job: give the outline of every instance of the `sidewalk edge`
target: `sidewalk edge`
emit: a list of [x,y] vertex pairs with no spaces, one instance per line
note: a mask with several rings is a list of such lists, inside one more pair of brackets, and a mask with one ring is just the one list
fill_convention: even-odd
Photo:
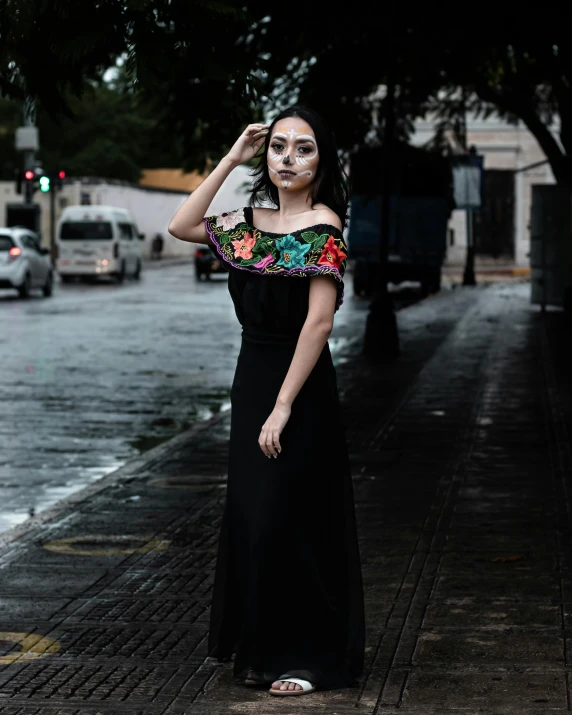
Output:
[[163,443],[128,461],[122,466],[97,480],[91,484],[58,501],[38,514],[4,532],[0,533],[0,549],[22,538],[29,532],[59,517],[71,507],[84,501],[106,488],[120,481],[128,479],[149,468],[154,462],[159,460],[166,454],[176,449],[202,431],[209,430],[228,415],[230,411],[224,411],[168,440]]

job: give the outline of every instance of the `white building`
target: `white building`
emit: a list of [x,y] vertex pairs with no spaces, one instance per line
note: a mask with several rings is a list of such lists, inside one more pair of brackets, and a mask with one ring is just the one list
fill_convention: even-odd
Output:
[[[530,208],[532,184],[554,183],[554,177],[545,157],[536,140],[523,124],[510,125],[492,116],[486,119],[476,118],[467,121],[467,146],[475,145],[478,154],[484,155],[484,180],[485,206],[475,214],[475,240],[477,261],[482,264],[508,264],[526,268],[529,264],[530,238]],[[455,210],[450,221],[450,237],[447,260],[448,265],[464,265],[467,244],[466,215],[465,210]],[[434,133],[434,124],[429,121],[418,121],[411,143],[420,146],[430,140]]]

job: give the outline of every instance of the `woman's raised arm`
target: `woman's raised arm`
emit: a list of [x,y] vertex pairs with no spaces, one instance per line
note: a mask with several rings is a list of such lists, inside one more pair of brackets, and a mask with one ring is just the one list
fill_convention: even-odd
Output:
[[192,193],[173,216],[168,227],[169,233],[178,239],[191,242],[204,243],[209,243],[208,235],[203,223],[203,219],[215,195],[233,169],[240,164],[248,162],[258,153],[267,132],[268,124],[250,124],[241,135],[229,152],[203,182]]

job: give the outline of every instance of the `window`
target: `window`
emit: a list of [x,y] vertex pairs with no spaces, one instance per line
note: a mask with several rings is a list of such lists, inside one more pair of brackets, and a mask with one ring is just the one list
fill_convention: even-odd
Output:
[[80,221],[76,222],[67,221],[62,224],[60,230],[60,240],[88,240],[111,239],[113,238],[112,226],[110,222]]
[[128,223],[119,222],[121,223],[118,223],[120,239],[127,240],[132,240],[133,236],[131,230],[131,225]]
[[40,238],[33,235],[29,235],[27,236],[29,243],[29,247],[39,253],[41,253]]
[[14,243],[11,237],[7,235],[4,235],[0,234],[0,251],[9,251],[14,245]]

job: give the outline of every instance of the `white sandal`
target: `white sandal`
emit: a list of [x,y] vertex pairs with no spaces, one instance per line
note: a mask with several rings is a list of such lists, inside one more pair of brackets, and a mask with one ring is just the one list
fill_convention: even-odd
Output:
[[290,677],[286,675],[276,679],[279,681],[290,683],[291,682],[300,685],[302,689],[300,690],[282,690],[270,688],[269,692],[274,695],[281,696],[304,695],[316,690],[316,686],[306,680]]

